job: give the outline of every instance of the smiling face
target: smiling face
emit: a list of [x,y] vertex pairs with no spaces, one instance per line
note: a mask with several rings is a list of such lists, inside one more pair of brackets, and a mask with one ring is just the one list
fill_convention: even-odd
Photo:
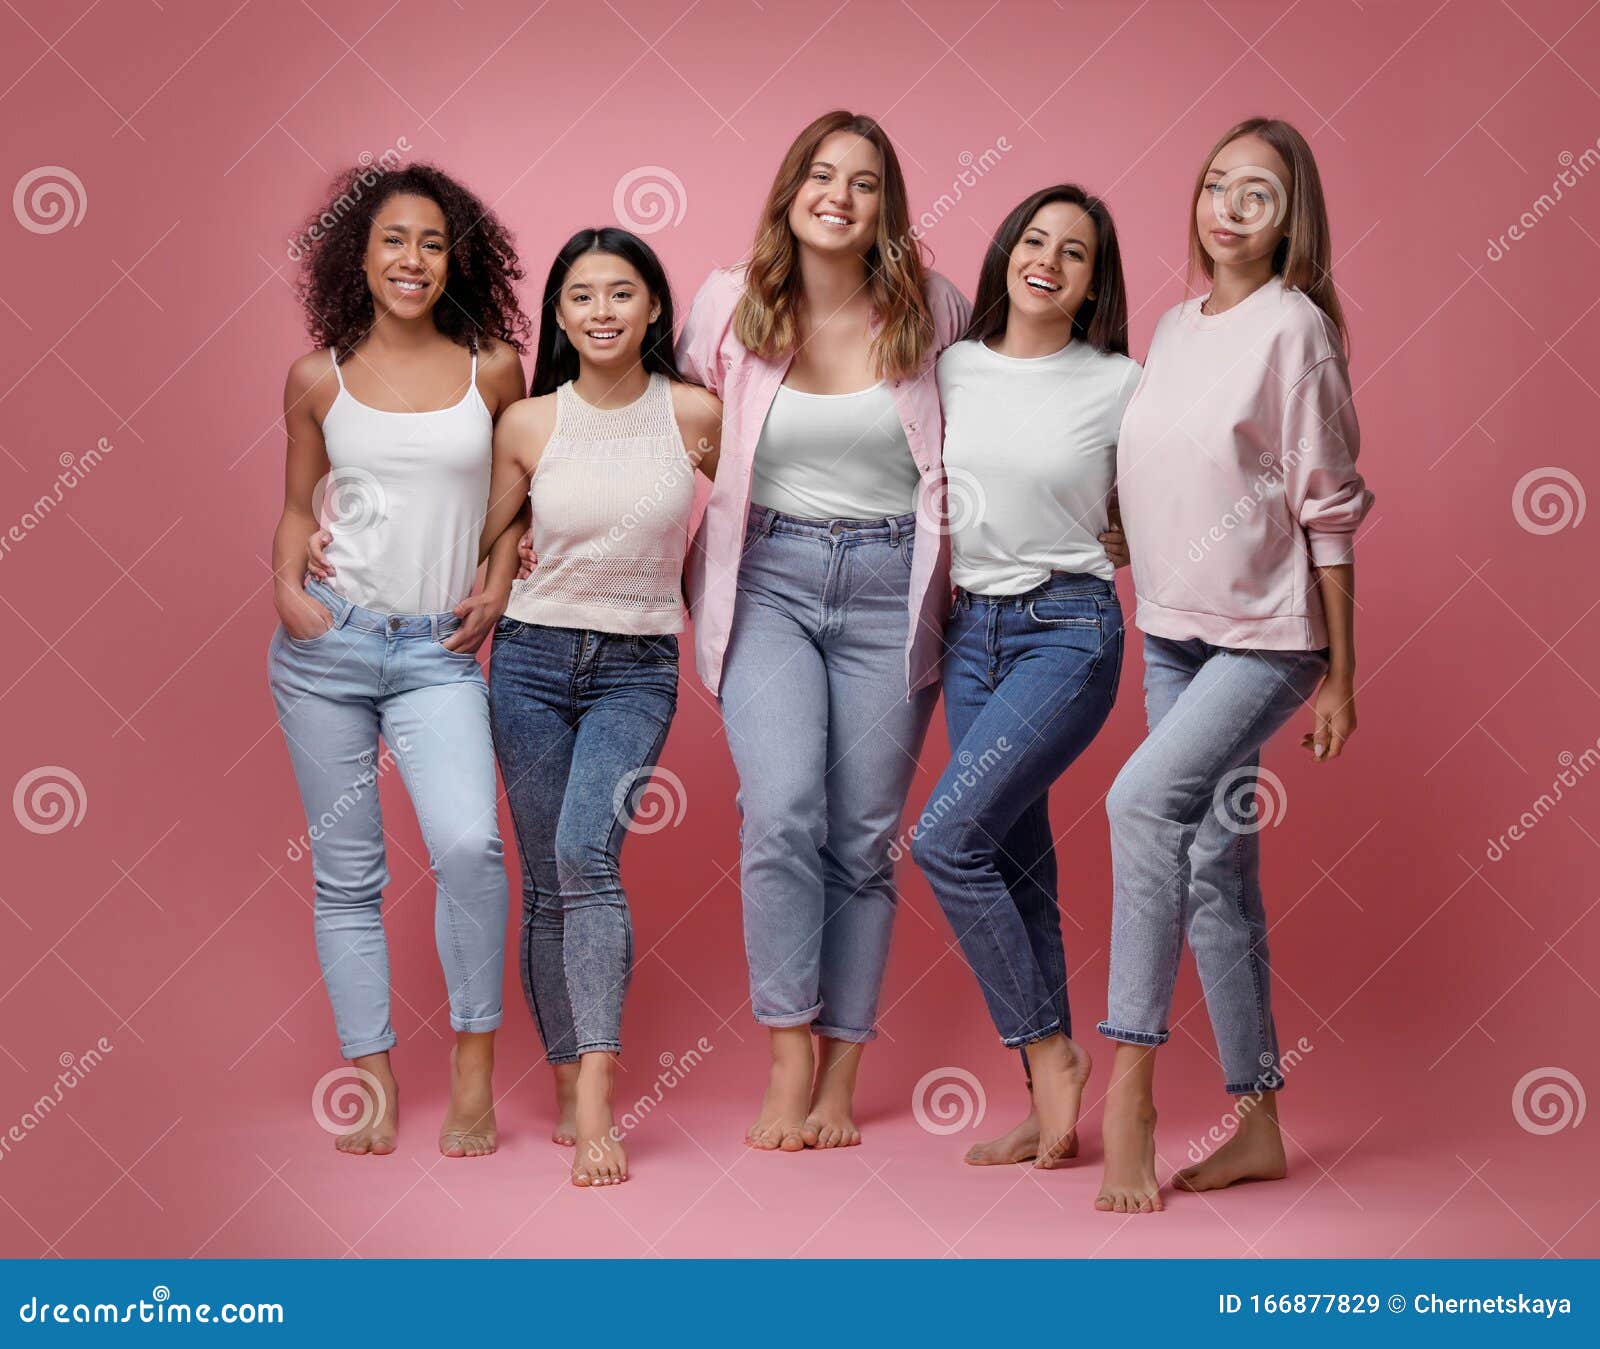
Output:
[[444,292],[448,271],[449,243],[445,216],[439,205],[430,198],[411,194],[395,194],[378,205],[369,228],[365,265],[366,278],[377,313],[389,312],[399,319],[415,320],[428,314]]
[[558,300],[555,319],[584,362],[612,368],[638,360],[648,328],[660,315],[660,306],[645,285],[638,271],[623,258],[608,253],[586,253],[577,258],[568,272]]
[[840,131],[825,137],[818,146],[813,159],[789,209],[788,224],[797,241],[820,251],[865,256],[876,242],[884,168],[880,154],[872,142],[852,132]]
[[1223,146],[1207,168],[1195,207],[1196,228],[1201,244],[1212,263],[1242,268],[1271,257],[1288,230],[1290,171],[1279,153],[1266,141],[1254,135],[1244,135]]
[[1007,272],[1007,293],[1011,315],[1038,321],[1071,320],[1087,298],[1092,298],[1098,239],[1094,221],[1083,208],[1071,202],[1050,202],[1040,208],[1030,220],[1010,253]]

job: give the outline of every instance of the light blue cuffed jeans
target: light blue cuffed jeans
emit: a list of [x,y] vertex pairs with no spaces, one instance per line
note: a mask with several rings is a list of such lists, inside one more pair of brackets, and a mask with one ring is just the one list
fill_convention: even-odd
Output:
[[436,882],[435,936],[448,990],[451,1025],[458,1032],[487,1032],[501,1025],[501,996],[508,890],[497,820],[497,795],[486,683],[474,655],[451,652],[440,644],[459,624],[453,615],[387,615],[352,605],[323,583],[308,579],[305,591],[333,614],[332,627],[309,641],[290,637],[280,625],[269,644],[269,681],[307,815],[315,894],[314,921],[317,949],[343,1052],[350,1059],[392,1048],[388,956],[381,914],[382,892],[389,880],[377,783],[390,760],[398,768],[416,811]]
[[1098,1030],[1115,1041],[1153,1046],[1164,1044],[1183,941],[1194,953],[1229,1094],[1278,1089],[1283,1081],[1272,1011],[1267,927],[1259,877],[1259,832],[1281,805],[1275,788],[1254,783],[1261,748],[1314,691],[1327,669],[1326,652],[1241,649],[1144,636],[1146,708],[1150,733],[1120,771],[1107,798],[1113,861],[1113,920],[1107,1017]]
[[892,855],[894,837],[938,691],[932,684],[908,697],[905,658],[915,515],[875,520],[805,520],[756,506],[751,512],[719,699],[739,782],[742,899],[752,1007],[758,1023],[775,1028],[810,1024],[815,1033],[858,1044],[872,1039],[897,900]]

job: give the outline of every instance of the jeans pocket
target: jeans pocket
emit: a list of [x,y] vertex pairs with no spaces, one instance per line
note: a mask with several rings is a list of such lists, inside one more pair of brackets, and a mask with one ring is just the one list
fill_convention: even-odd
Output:
[[1028,603],[1028,613],[1030,620],[1041,628],[1066,628],[1073,627],[1099,629],[1102,622],[1099,603],[1092,594],[1047,594],[1036,597]]
[[678,644],[675,636],[668,634],[658,635],[636,635],[626,639],[629,643],[632,657],[638,662],[676,667],[679,659]]

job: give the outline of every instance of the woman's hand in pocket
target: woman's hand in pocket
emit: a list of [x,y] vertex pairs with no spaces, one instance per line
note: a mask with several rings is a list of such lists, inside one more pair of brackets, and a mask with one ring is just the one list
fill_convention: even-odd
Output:
[[328,609],[302,590],[293,593],[299,597],[287,596],[279,601],[279,616],[285,630],[290,637],[303,641],[313,640],[327,632],[333,624],[333,618]]

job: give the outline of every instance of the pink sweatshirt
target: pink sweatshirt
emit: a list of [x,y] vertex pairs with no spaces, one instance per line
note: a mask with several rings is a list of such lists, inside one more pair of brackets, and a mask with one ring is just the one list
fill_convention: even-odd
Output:
[[1156,327],[1142,377],[1123,419],[1119,441],[1117,490],[1132,557],[1137,625],[1148,634],[1176,640],[1199,639],[1220,646],[1285,650],[1319,649],[1328,643],[1313,567],[1352,562],[1354,533],[1374,500],[1354,466],[1360,439],[1346,367],[1335,326],[1310,298],[1275,279],[1218,316],[1203,315],[1195,299],[1164,313]]
[[[723,423],[716,478],[686,566],[697,670],[710,691],[717,692],[731,627],[750,498],[754,449],[791,358],[767,360],[746,350],[731,331],[731,319],[743,289],[743,268],[714,270],[696,295],[676,348],[679,368],[723,399]],[[935,326],[936,344],[918,374],[889,381],[889,387],[921,478],[909,602],[911,620],[906,653],[908,693],[938,678],[949,599],[949,539],[945,519],[942,458],[942,426],[935,365],[937,354],[960,336],[971,308],[957,289],[938,273],[928,273],[925,290]]]

